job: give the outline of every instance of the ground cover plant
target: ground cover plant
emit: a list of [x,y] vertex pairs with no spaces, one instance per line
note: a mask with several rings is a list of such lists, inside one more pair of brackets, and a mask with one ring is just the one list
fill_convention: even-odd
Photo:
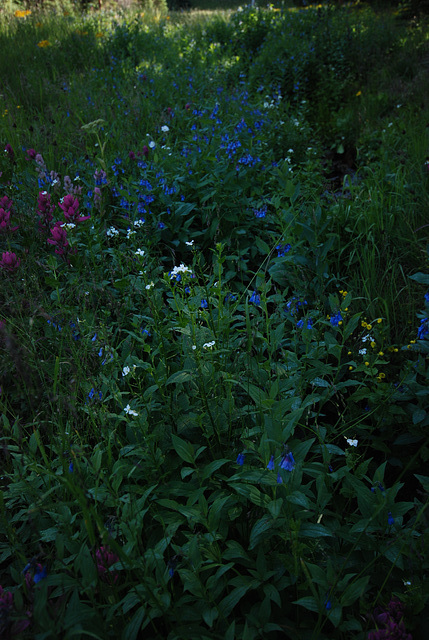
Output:
[[339,639],[425,638],[428,609],[428,337],[429,333],[428,204],[429,185],[427,23],[407,10],[375,12],[369,5],[248,7],[234,11],[171,13],[163,2],[129,6],[56,3],[10,3],[0,10],[0,350],[0,637],[5,638],[165,638],[169,640],[254,638]]

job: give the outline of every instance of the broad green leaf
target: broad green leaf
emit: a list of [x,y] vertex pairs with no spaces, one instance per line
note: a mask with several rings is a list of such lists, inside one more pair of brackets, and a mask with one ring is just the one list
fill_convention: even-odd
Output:
[[136,640],[142,624],[143,620],[145,616],[145,609],[142,605],[135,613],[130,622],[126,626],[123,631],[122,636],[122,640]]
[[303,597],[298,600],[295,601],[291,604],[296,604],[301,606],[308,610],[315,612],[319,612],[319,606],[316,600],[313,596],[305,596],[307,597]]
[[300,528],[299,533],[299,537],[309,537],[313,538],[326,537],[331,537],[333,534],[327,528],[320,524],[307,523],[303,523]]
[[268,538],[263,534],[273,528],[273,523],[271,519],[265,516],[259,520],[255,523],[250,534],[249,541],[249,551],[255,548],[259,542],[261,538]]
[[219,604],[219,610],[221,614],[224,618],[227,618],[233,610],[234,608],[243,597],[249,589],[250,585],[234,588],[230,594],[221,600]]
[[172,384],[177,384],[181,383],[188,382],[193,378],[192,374],[188,371],[180,371],[171,375],[168,379],[165,384],[167,385]]
[[193,464],[194,462],[194,452],[192,444],[188,442],[173,434],[172,433],[171,439],[172,437],[172,443],[175,451],[185,462]]
[[342,606],[345,607],[349,606],[361,597],[363,596],[366,587],[369,580],[370,575],[367,575],[357,579],[347,586],[341,597],[340,601]]

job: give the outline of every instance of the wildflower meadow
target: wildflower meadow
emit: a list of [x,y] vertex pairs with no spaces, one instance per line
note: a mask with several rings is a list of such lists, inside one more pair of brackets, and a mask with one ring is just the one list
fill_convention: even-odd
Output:
[[429,15],[426,2],[287,2],[270,5],[184,0],[2,1],[0,13],[0,639],[160,640],[426,640],[429,632],[429,384]]

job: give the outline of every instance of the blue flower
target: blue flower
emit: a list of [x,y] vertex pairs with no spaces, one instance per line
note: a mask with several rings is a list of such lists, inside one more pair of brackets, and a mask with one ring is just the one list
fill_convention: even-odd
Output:
[[394,523],[395,522],[393,517],[390,511],[388,513],[388,523],[391,527]]
[[304,324],[304,323],[303,319],[300,319],[297,323],[297,328],[303,328]]
[[254,209],[253,212],[256,218],[263,218],[266,216],[267,210],[267,205],[263,205],[260,209]]
[[270,470],[274,470],[275,466],[274,460],[274,456],[273,454],[270,458],[269,462],[267,466],[267,469]]
[[204,309],[208,307],[208,303],[206,299],[202,299],[201,302],[200,306],[203,310]]
[[338,313],[330,318],[330,322],[332,326],[338,326],[341,321],[342,323],[343,319],[340,312],[338,312]]
[[69,472],[72,473],[74,472],[74,465],[72,461],[70,461],[69,468]]
[[290,250],[291,249],[291,245],[289,244],[284,245],[280,244],[276,246],[276,248],[278,257],[282,257],[286,255]]
[[282,478],[280,472],[278,472],[277,479],[277,483],[279,484],[283,483],[283,479]]
[[327,596],[324,603],[325,609],[329,611],[332,607],[332,604],[330,599],[329,596]]
[[257,306],[260,305],[261,298],[259,293],[255,290],[251,296],[249,301]]
[[419,327],[417,332],[417,336],[419,340],[423,340],[425,337],[429,332],[429,317],[428,317],[421,319],[420,327]]
[[236,462],[238,465],[243,466],[245,459],[245,454],[241,453],[239,453],[237,457]]
[[42,580],[43,579],[47,577],[47,568],[40,565],[37,565],[35,569],[35,573],[34,574],[33,579],[36,584]]
[[296,464],[291,451],[283,456],[280,466],[281,469],[284,469],[288,471],[292,471],[294,468]]

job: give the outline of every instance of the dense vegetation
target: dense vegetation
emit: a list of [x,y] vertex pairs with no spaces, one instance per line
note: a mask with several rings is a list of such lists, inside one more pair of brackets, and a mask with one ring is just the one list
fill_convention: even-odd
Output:
[[105,638],[350,640],[426,639],[428,611],[428,427],[429,279],[428,260],[429,162],[428,109],[429,55],[427,22],[406,7],[377,12],[365,5],[247,8],[236,11],[169,13],[163,2],[121,10],[117,4],[79,14],[76,3],[49,5],[47,1],[36,9],[10,2],[0,12],[0,253],[0,638]]

